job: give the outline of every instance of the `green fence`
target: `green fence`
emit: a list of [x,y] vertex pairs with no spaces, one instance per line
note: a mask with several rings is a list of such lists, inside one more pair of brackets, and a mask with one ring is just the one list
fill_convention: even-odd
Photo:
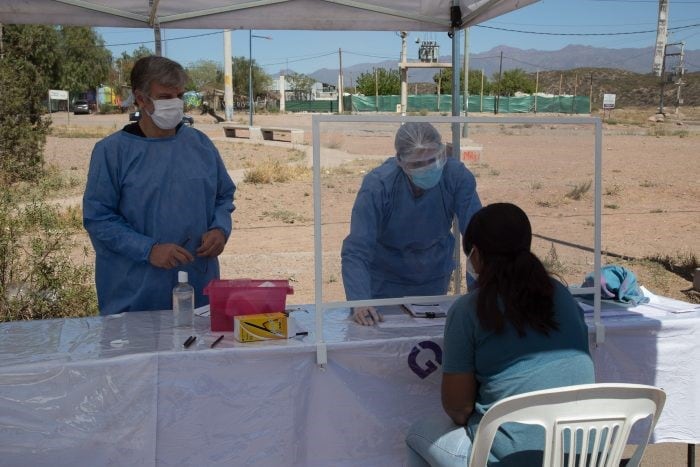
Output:
[[[538,97],[534,96],[514,97],[477,96],[471,95],[468,100],[468,111],[493,113],[497,102],[498,108],[498,113],[530,113],[537,112],[575,114],[588,114],[590,110],[590,102],[587,96],[570,96]],[[400,96],[396,95],[368,96],[361,96],[353,95],[344,97],[344,109],[356,112],[396,112],[400,102]],[[439,95],[425,94],[423,95],[408,95],[407,112],[439,112],[452,113],[452,95]],[[337,112],[338,108],[336,99],[331,101],[289,101],[285,103],[287,112]]]

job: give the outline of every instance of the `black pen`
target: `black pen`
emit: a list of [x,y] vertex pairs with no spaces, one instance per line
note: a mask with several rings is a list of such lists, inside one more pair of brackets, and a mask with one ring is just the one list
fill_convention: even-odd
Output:
[[220,335],[210,346],[210,348],[212,348],[216,346],[224,337],[224,335]]
[[190,336],[183,344],[185,348],[187,348],[196,340],[196,336]]

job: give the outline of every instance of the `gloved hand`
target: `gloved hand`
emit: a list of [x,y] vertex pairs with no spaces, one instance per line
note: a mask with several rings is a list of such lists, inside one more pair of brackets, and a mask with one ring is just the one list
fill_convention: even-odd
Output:
[[362,325],[369,326],[374,325],[383,320],[381,314],[377,311],[375,307],[359,307],[353,308],[352,313],[352,317],[355,322]]

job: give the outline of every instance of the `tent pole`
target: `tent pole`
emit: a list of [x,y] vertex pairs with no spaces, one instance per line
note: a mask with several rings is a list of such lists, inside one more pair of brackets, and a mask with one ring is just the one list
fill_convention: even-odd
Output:
[[[454,0],[451,10],[452,26],[450,34],[452,42],[452,116],[456,117],[460,117],[460,52],[459,29],[461,22],[461,14],[459,4],[459,0]],[[452,279],[453,281],[453,289],[455,294],[461,294],[462,275],[461,270],[461,234],[458,220],[455,216],[453,220],[452,232],[455,239],[454,258],[455,268]],[[460,140],[461,134],[459,121],[451,124],[453,150],[451,155],[459,160],[461,152],[460,145]]]

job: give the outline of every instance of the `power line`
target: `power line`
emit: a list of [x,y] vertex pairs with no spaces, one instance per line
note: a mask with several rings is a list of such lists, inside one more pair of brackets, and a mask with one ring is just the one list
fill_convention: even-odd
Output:
[[[559,33],[536,31],[531,31],[497,27],[482,25],[477,25],[473,27],[489,29],[526,34],[556,36],[613,36],[626,35],[641,34],[656,33],[656,29],[638,31],[622,32],[594,33]],[[690,25],[668,28],[668,31],[671,31],[696,27],[700,27],[700,23]]]
[[382,56],[378,55],[366,54],[356,52],[348,51],[344,51],[345,53],[360,56],[376,58],[388,59],[389,60],[396,59],[396,57],[394,56]]
[[[204,33],[192,35],[178,37],[165,39],[161,40],[164,42],[173,41],[192,38],[202,37],[220,34],[224,31],[215,31],[217,32]],[[146,41],[133,42],[129,43],[111,44],[105,44],[104,47],[112,47],[132,45],[140,45],[146,43],[154,43],[156,40],[144,40]]]
[[335,55],[339,52],[333,51],[335,52],[331,52],[318,55],[305,58],[302,58],[294,60],[287,60],[279,62],[262,64],[260,66],[266,67],[276,65],[282,65],[280,64],[299,62],[323,57],[331,55]]

